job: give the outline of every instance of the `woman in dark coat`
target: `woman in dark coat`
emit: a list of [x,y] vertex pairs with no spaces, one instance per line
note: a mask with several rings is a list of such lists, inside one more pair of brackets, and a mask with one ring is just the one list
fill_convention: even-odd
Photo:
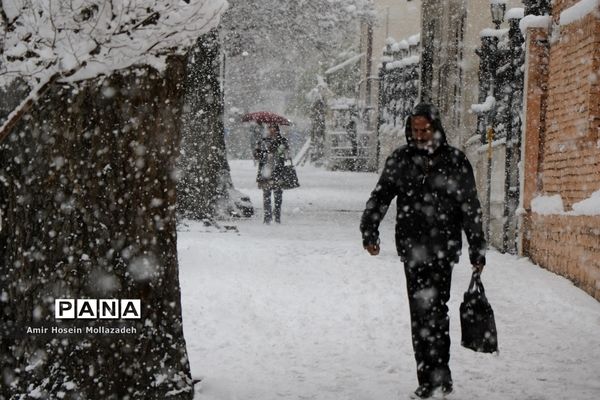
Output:
[[[290,149],[287,139],[281,136],[279,126],[273,124],[268,126],[268,134],[259,141],[254,151],[254,156],[258,163],[258,170],[257,179],[258,187],[263,190],[264,219],[264,223],[270,224],[273,218],[273,213],[276,224],[281,222],[282,190],[283,168],[287,159],[290,159]],[[274,208],[272,211],[271,202],[272,195],[274,203]]]

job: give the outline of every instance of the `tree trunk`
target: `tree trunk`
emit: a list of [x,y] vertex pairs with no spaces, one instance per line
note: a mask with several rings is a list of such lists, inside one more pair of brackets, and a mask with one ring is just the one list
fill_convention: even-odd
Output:
[[[132,68],[124,72],[72,85],[55,85],[38,102],[36,109],[19,124],[0,148],[0,202],[3,222],[0,234],[0,317],[2,324],[0,343],[0,363],[2,370],[0,397],[11,398],[27,393],[39,394],[41,398],[88,399],[192,399],[192,385],[182,325],[175,228],[175,160],[179,153],[179,136],[185,62],[184,57],[170,57],[164,75],[148,67]],[[54,299],[141,299],[141,319],[115,320],[54,320]],[[131,327],[137,332],[129,334],[86,334],[86,327]],[[56,327],[82,327],[82,334],[56,334],[50,330]],[[27,327],[48,327],[47,334],[26,334]]]
[[228,190],[232,185],[226,156],[223,121],[223,103],[221,87],[219,80],[220,66],[220,49],[217,29],[201,37],[190,51],[188,57],[188,73],[186,79],[185,113],[182,132],[181,155],[179,166],[181,177],[178,183],[178,212],[183,218],[212,220],[218,212],[217,207],[218,203],[226,203]]

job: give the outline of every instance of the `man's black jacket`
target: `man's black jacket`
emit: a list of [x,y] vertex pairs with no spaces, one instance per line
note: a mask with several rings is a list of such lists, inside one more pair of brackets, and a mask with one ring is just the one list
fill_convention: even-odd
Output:
[[447,144],[446,138],[439,118],[429,118],[433,125],[437,135],[436,149],[431,153],[417,148],[413,142],[409,117],[406,126],[407,145],[401,147],[394,151],[386,161],[382,174],[366,205],[360,224],[364,246],[379,243],[379,233],[378,228],[393,198],[397,196],[396,243],[397,251],[403,261],[429,262],[438,259],[444,259],[458,262],[462,246],[462,232],[464,228],[469,244],[470,263],[484,265],[486,244],[482,228],[482,214],[477,192],[472,168],[466,156],[459,150]]

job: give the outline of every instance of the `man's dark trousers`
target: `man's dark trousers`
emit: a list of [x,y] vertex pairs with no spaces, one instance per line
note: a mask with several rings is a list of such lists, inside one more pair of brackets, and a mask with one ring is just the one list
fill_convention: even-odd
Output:
[[444,259],[440,259],[430,262],[419,262],[409,261],[405,262],[405,270],[411,318],[412,336],[413,347],[417,364],[417,374],[419,385],[431,388],[452,385],[451,373],[448,366],[450,346],[448,308],[446,304],[449,300],[452,270],[454,263]]

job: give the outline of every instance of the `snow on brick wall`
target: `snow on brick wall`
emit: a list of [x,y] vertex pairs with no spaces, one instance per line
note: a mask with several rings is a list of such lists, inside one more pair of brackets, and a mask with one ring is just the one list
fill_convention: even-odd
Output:
[[553,0],[553,6],[552,13],[555,18],[555,20],[560,18],[561,13],[567,9],[571,9],[569,13],[580,15],[585,12],[597,5],[597,0]]

